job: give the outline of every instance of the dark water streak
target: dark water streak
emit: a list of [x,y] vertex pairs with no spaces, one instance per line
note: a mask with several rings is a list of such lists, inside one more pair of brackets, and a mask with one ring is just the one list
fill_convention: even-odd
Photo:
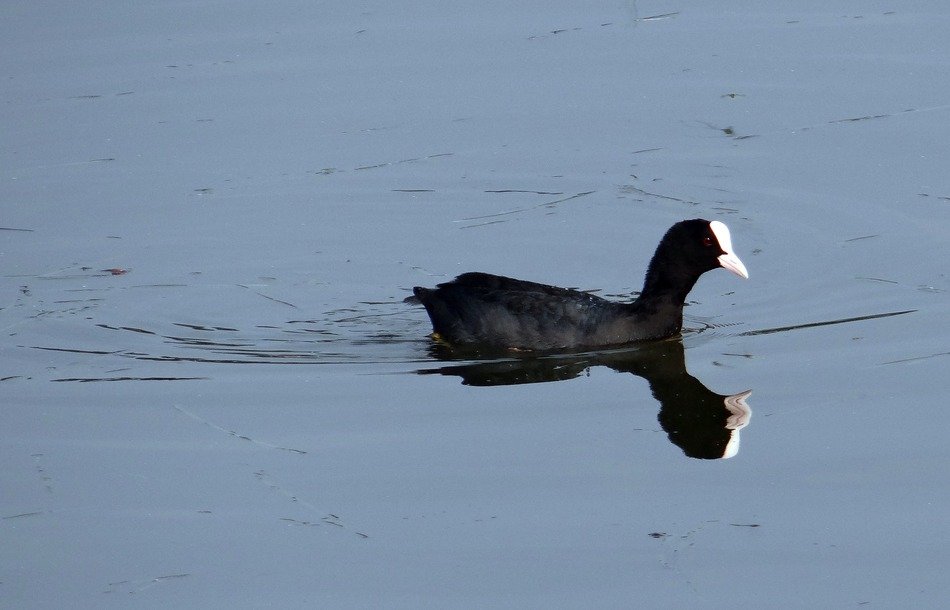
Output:
[[890,312],[853,317],[824,321],[807,323],[771,328],[742,332],[737,336],[753,336],[771,334],[809,328],[819,327],[882,318],[913,313],[919,310],[903,310],[905,311]]

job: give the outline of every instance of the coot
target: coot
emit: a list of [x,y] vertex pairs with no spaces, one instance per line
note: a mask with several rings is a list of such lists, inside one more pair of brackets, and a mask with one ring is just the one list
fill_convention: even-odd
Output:
[[466,273],[433,289],[414,287],[414,293],[426,308],[434,329],[433,337],[451,345],[532,350],[548,350],[607,346],[668,337],[680,333],[685,299],[700,276],[707,271],[721,267],[748,279],[747,269],[733,251],[729,230],[723,222],[694,219],[675,223],[662,238],[649,264],[642,292],[632,303],[615,302],[584,292],[479,272]]

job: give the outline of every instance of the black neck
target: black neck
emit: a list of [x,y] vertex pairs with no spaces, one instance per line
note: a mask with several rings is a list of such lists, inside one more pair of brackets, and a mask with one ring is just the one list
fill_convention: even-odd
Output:
[[673,304],[682,307],[688,295],[701,275],[688,269],[686,265],[679,261],[669,253],[665,247],[661,244],[649,265],[640,299],[648,301],[665,301]]

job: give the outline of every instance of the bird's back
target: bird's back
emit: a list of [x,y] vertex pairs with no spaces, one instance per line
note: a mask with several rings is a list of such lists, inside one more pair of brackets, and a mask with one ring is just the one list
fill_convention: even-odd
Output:
[[432,321],[435,333],[450,344],[478,344],[494,347],[540,350],[608,344],[605,333],[609,333],[613,322],[624,317],[624,306],[584,292],[484,273],[466,273],[452,281],[441,284],[435,289],[414,288],[414,292],[426,308]]

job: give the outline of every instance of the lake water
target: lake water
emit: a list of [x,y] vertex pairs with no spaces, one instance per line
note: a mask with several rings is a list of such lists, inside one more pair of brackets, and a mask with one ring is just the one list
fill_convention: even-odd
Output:
[[[946,603],[950,497],[948,392],[950,219],[950,10],[941,2],[795,2],[779,7],[735,0],[698,7],[668,2],[308,3],[308,2],[29,4],[2,10],[0,199],[0,607],[650,607],[941,607]],[[424,310],[403,301],[414,285],[430,285],[476,269],[628,299],[639,289],[647,260],[669,224],[692,216],[726,221],[751,279],[712,271],[691,292],[684,336],[656,346],[548,358],[439,359]],[[707,459],[729,443],[730,459]]]

